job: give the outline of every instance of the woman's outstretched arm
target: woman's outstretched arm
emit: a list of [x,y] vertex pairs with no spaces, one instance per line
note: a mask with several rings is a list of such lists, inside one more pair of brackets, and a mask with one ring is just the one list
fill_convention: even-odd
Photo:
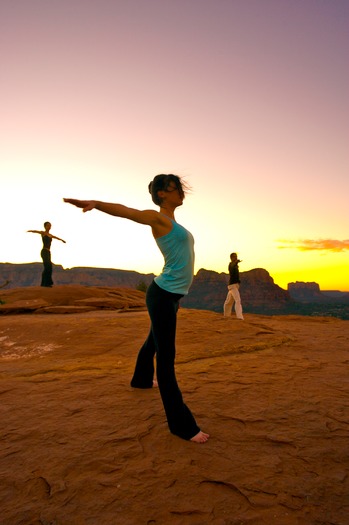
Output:
[[58,237],[51,234],[49,236],[53,239],[59,240],[60,241],[64,243],[66,243],[66,241]]
[[141,224],[152,226],[153,232],[156,236],[168,233],[172,227],[171,221],[166,217],[154,210],[139,210],[115,203],[108,203],[100,201],[90,200],[82,200],[67,198],[63,198],[64,202],[71,204],[80,208],[85,212],[95,209],[116,217],[125,218]]

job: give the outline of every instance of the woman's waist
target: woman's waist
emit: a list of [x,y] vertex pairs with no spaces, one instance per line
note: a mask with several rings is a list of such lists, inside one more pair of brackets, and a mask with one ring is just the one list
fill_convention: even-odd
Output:
[[177,301],[181,299],[187,293],[178,293],[178,291],[168,290],[170,289],[165,288],[158,283],[155,276],[155,278],[151,284],[148,288],[147,293],[151,295],[152,293],[153,292],[157,294],[159,293],[172,298]]

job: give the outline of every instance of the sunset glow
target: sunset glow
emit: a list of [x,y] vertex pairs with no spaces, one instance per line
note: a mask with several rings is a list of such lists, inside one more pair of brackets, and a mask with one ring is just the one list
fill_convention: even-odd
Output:
[[155,208],[147,191],[148,182],[158,173],[175,173],[185,178],[192,188],[175,218],[195,235],[196,271],[201,268],[227,273],[230,252],[237,251],[241,259],[240,272],[264,267],[278,285],[286,289],[289,282],[301,281],[318,282],[321,289],[349,291],[348,148],[349,126],[349,71],[347,66],[349,3],[338,0],[282,0],[146,0],[63,0],[54,3],[43,0],[20,0],[1,4],[1,72],[0,93],[2,108],[0,124],[1,224],[0,262],[18,263],[40,261],[41,237],[26,232],[30,229],[42,229],[44,221],[52,222],[52,233],[66,240],[67,244],[52,242],[52,261],[66,268],[77,266],[105,267],[156,273],[160,272],[163,260],[148,228],[94,211],[86,214],[62,202],[63,197],[88,198],[122,203],[140,209]]

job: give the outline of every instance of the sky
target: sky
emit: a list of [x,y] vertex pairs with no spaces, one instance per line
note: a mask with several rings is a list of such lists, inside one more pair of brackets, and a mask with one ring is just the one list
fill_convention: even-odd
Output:
[[159,172],[179,174],[191,187],[182,207],[176,210],[176,220],[194,234],[196,255],[195,274],[200,268],[227,273],[230,252],[238,252],[241,272],[257,268],[266,268],[276,284],[285,289],[290,281],[317,282],[322,290],[349,290],[348,147],[349,129],[349,2],[345,0],[0,0],[0,159],[1,205],[0,262],[21,263],[40,262],[41,236],[26,232],[28,228],[41,230],[45,221],[53,223],[51,233],[67,241],[52,241],[52,261],[66,268],[79,266],[113,268],[159,274],[164,262],[148,227],[93,210],[86,214],[62,201],[63,197],[117,202],[137,209],[156,209],[147,190],[148,184]]

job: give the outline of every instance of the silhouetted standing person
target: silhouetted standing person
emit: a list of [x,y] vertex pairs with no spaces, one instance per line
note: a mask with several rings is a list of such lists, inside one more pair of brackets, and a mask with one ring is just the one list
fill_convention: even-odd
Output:
[[240,280],[239,269],[238,265],[240,261],[238,258],[236,253],[231,253],[230,258],[230,262],[228,267],[229,275],[228,293],[224,305],[224,317],[231,317],[232,308],[235,302],[235,311],[237,319],[243,320],[242,308],[240,294],[239,290],[240,284]]
[[52,268],[51,253],[50,249],[51,247],[52,239],[55,239],[65,243],[66,241],[50,233],[51,226],[51,222],[45,222],[44,225],[45,231],[33,230],[28,230],[28,232],[40,234],[42,238],[43,243],[43,247],[41,251],[41,256],[43,263],[44,269],[42,273],[42,277],[41,284],[42,287],[52,287],[53,283],[52,276]]
[[74,199],[63,200],[80,208],[85,212],[95,209],[114,216],[128,219],[151,227],[153,236],[164,257],[164,266],[161,274],[155,278],[147,290],[146,302],[151,322],[149,335],[139,352],[131,384],[132,387],[142,389],[152,388],[154,373],[154,358],[156,354],[156,368],[157,380],[170,431],[181,438],[198,443],[205,443],[210,436],[200,430],[191,412],[184,402],[175,375],[175,342],[177,314],[180,299],[187,294],[193,278],[194,262],[194,241],[190,232],[176,222],[174,212],[178,206],[182,206],[185,195],[183,183],[178,176],[171,174],[159,174],[148,186],[153,202],[160,207],[160,211],[133,209],[120,204],[97,201],[82,201]]

